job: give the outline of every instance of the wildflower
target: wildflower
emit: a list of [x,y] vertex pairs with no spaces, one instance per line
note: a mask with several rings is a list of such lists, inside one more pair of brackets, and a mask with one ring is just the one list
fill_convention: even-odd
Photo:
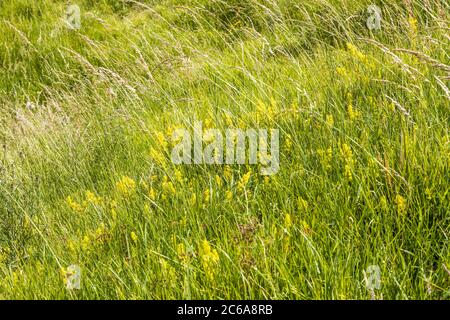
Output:
[[226,200],[231,200],[233,196],[233,193],[229,190],[228,189],[225,193],[225,196]]
[[169,285],[173,287],[174,286],[176,285],[176,279],[177,277],[175,268],[168,263],[165,259],[160,258],[160,262],[162,274],[163,277]]
[[134,231],[132,231],[130,235],[131,238],[134,243],[137,243],[138,239],[138,237]]
[[317,152],[320,158],[320,162],[321,164],[325,170],[329,170],[332,168],[331,164],[333,153],[332,147],[330,147],[326,150],[320,149],[317,150]]
[[151,148],[150,151],[150,156],[153,161],[161,165],[163,165],[165,162],[165,158],[163,154],[155,149],[156,148]]
[[197,197],[195,193],[192,193],[191,197],[189,201],[189,203],[192,207],[193,206],[195,205],[197,201]]
[[163,133],[159,131],[158,130],[155,134],[156,141],[157,141],[159,145],[163,150],[167,150],[168,144],[168,143]]
[[156,195],[155,191],[153,187],[151,187],[149,191],[149,198],[154,201],[155,199],[156,201]]
[[342,77],[347,77],[348,75],[348,71],[343,67],[338,67],[337,66],[336,71],[338,74],[339,75]]
[[176,169],[174,174],[175,176],[176,181],[178,181],[180,183],[184,182],[183,181],[183,176],[180,170]]
[[357,47],[350,43],[347,43],[347,48],[353,57],[354,57],[361,61],[362,63],[367,64],[368,64],[368,60],[367,58]]
[[354,109],[352,104],[349,104],[347,107],[347,112],[350,120],[354,120],[358,118],[361,114],[360,112]]
[[326,122],[328,126],[333,127],[334,125],[334,121],[333,116],[332,114],[328,114],[327,116],[326,114]]
[[119,192],[120,193],[125,196],[128,196],[134,193],[136,186],[136,182],[131,178],[127,176],[123,176],[120,181],[119,180],[116,184],[116,188]]
[[291,150],[293,142],[292,143],[292,138],[290,134],[287,134],[285,141],[285,145],[287,150]]
[[407,206],[407,205],[406,201],[404,197],[400,195],[396,195],[395,201],[397,208],[398,213],[400,214],[405,213]]
[[89,236],[90,235],[85,235],[81,241],[81,249],[84,251],[88,251],[90,249],[91,245],[91,240]]
[[350,165],[346,164],[344,167],[344,176],[345,176],[347,180],[352,181],[352,171]]
[[408,19],[408,23],[411,30],[413,34],[417,33],[418,27],[418,23],[417,19],[415,19],[411,14]]
[[299,212],[300,211],[306,211],[308,208],[308,202],[306,200],[299,196],[297,199],[297,204]]
[[265,186],[269,186],[270,184],[270,180],[269,176],[264,176],[263,181]]
[[174,195],[176,192],[176,190],[172,182],[168,180],[167,176],[164,176],[162,184],[162,188],[165,195]]
[[210,200],[210,190],[208,189],[206,189],[203,194],[204,202],[206,205]]
[[232,178],[232,172],[230,166],[226,165],[224,168],[224,176],[226,180],[230,181]]
[[220,176],[216,175],[215,178],[217,184],[219,188],[221,187],[223,183],[222,180]]
[[285,228],[288,230],[291,228],[292,224],[292,220],[291,215],[287,213],[285,216],[284,223]]
[[90,203],[95,205],[99,205],[101,203],[102,199],[102,198],[97,196],[92,192],[88,190],[85,192],[86,198],[86,200]]
[[213,279],[216,272],[216,267],[219,261],[219,257],[218,253],[216,249],[212,249],[208,241],[206,239],[202,241],[201,242],[199,246],[199,255],[203,269],[208,279],[212,280]]
[[238,183],[238,190],[243,191],[247,185],[251,176],[251,171],[249,168],[249,171],[241,177],[240,181]]
[[184,263],[188,262],[189,257],[187,253],[186,247],[185,247],[184,243],[178,243],[176,247],[176,251],[177,253],[178,259]]
[[74,211],[80,213],[84,211],[85,209],[86,208],[77,202],[73,200],[71,196],[69,196],[66,198],[66,202],[69,207]]

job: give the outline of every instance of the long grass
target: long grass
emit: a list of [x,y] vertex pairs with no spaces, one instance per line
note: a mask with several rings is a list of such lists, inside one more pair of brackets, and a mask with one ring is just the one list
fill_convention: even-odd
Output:
[[[67,2],[47,0],[0,0],[0,299],[448,299],[450,295],[450,32],[450,5],[446,0],[397,1],[291,0],[167,0],[161,1],[77,0],[81,10],[81,30],[69,30],[63,20]],[[190,128],[197,119],[209,128],[278,128],[281,134],[280,169],[276,176],[260,176],[258,165],[175,165],[170,162],[171,134],[177,128]],[[366,28],[367,8],[373,2],[382,9],[382,30],[371,32]],[[67,289],[71,264],[81,268],[81,289]],[[380,267],[381,287],[368,287],[368,266]]]

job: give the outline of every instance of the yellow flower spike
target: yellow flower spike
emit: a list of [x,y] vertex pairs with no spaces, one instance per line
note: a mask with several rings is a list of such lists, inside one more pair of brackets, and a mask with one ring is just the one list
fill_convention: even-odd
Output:
[[180,183],[183,183],[183,176],[180,170],[176,169],[174,173],[176,181]]
[[407,204],[406,200],[403,196],[399,195],[396,195],[395,202],[395,203],[397,207],[397,212],[400,214],[402,214],[406,212]]
[[300,211],[306,211],[308,208],[308,202],[306,200],[299,196],[297,199],[297,204],[299,212]]
[[291,215],[287,213],[285,216],[284,223],[285,228],[288,230],[292,227],[292,220]]
[[138,241],[138,237],[134,231],[132,231],[130,235],[131,239],[134,243],[137,243]]
[[249,171],[241,177],[240,181],[238,183],[238,187],[237,185],[238,190],[243,191],[247,185],[250,179],[252,172],[250,168]]
[[166,160],[164,155],[162,152],[158,151],[154,148],[151,148],[150,151],[150,158],[156,163],[160,165],[164,165]]
[[192,207],[193,206],[197,203],[197,197],[195,193],[192,193],[191,197],[189,201],[189,203]]
[[233,193],[229,190],[228,189],[225,193],[225,196],[226,200],[231,200],[233,196]]
[[153,187],[151,187],[149,191],[149,198],[154,201],[156,200],[156,195],[155,191]]
[[215,176],[216,183],[220,189],[221,185],[222,187],[223,182],[220,176],[218,175]]
[[131,178],[127,176],[123,176],[120,181],[119,180],[116,184],[116,188],[119,193],[125,196],[129,196],[133,194],[135,192],[136,186],[136,182]]
[[226,180],[231,181],[233,174],[232,176],[232,172],[230,166],[226,165],[224,168],[224,176]]
[[326,116],[326,122],[328,126],[332,127],[334,126],[334,122],[333,115],[329,114],[327,115]]
[[86,197],[86,201],[92,204],[97,205],[101,204],[102,200],[102,198],[98,196],[97,196],[92,192],[88,190],[85,193]]
[[73,200],[71,196],[69,196],[66,198],[66,202],[70,209],[72,209],[74,212],[81,213],[85,210],[85,206],[84,206]]
[[204,199],[204,203],[206,204],[210,201],[211,195],[210,190],[208,189],[206,189],[203,194]]

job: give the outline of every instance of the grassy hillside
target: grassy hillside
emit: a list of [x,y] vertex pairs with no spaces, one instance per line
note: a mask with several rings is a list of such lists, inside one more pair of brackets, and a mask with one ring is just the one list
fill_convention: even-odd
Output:
[[[0,271],[0,298],[7,299],[219,299],[446,299],[450,297],[450,4],[444,0],[393,1],[381,0],[158,0],[76,0],[81,10],[81,29],[72,31],[63,21],[68,2],[52,0],[0,0]],[[195,121],[203,121],[204,128],[276,128],[280,130],[280,171],[274,176],[261,176],[258,165],[175,165],[171,162],[172,134],[177,128],[191,128]],[[368,5],[374,3],[382,9],[382,30],[371,32],[366,26]],[[81,268],[81,289],[66,289],[71,264]],[[370,266],[379,266],[381,279],[380,289],[368,287]]]

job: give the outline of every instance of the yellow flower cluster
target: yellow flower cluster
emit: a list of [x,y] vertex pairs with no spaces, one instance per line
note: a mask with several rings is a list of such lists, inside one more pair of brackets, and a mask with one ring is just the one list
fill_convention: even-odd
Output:
[[344,167],[344,176],[348,179],[346,180],[352,181],[353,177],[352,175],[352,171],[354,164],[353,152],[352,151],[349,145],[345,144],[341,144],[341,150],[340,148],[342,158],[343,158],[345,164]]
[[329,170],[333,167],[331,165],[333,153],[332,147],[330,146],[327,150],[319,149],[318,148],[317,153],[320,159],[320,162],[322,166],[325,170]]
[[407,204],[406,200],[403,196],[399,195],[396,195],[395,202],[397,207],[397,211],[400,215],[401,214],[405,213],[407,208]]
[[81,204],[73,200],[74,199],[70,196],[69,195],[66,199],[66,202],[70,209],[71,209],[75,212],[80,213],[84,212],[87,206],[87,204],[88,203],[84,202]]
[[250,168],[247,173],[242,176],[238,183],[237,187],[239,191],[243,191],[247,185],[250,179],[252,172]]
[[208,279],[212,280],[214,277],[217,270],[217,266],[219,262],[219,257],[218,253],[216,249],[212,249],[208,241],[205,238],[199,245],[199,255],[203,269]]
[[136,182],[131,178],[127,176],[123,176],[120,181],[119,180],[116,184],[116,189],[121,195],[128,196],[132,195],[135,191],[136,187]]
[[369,62],[367,57],[354,45],[350,43],[347,43],[347,48],[351,55],[356,58],[364,64],[369,65]]

